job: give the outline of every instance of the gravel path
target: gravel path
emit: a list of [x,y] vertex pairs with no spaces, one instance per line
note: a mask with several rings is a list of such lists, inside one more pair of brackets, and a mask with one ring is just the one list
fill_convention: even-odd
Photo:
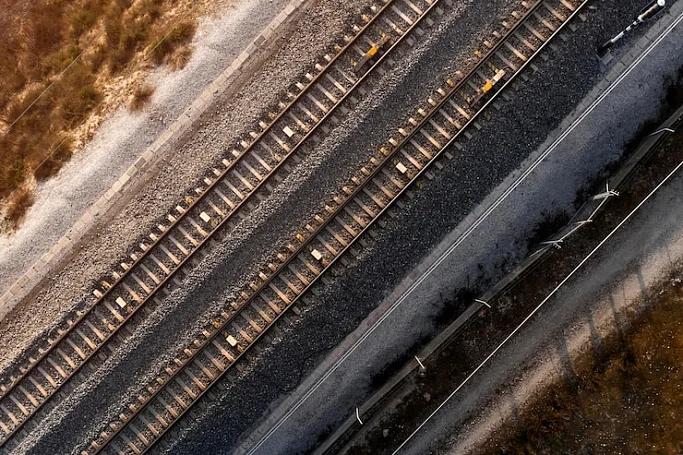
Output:
[[[91,233],[80,249],[62,270],[49,278],[41,291],[24,299],[11,314],[0,323],[0,368],[5,369],[30,341],[46,334],[44,329],[85,299],[92,298],[89,291],[99,277],[104,277],[141,235],[148,232],[182,197],[183,192],[189,192],[210,167],[221,159],[251,127],[268,106],[281,99],[280,94],[331,45],[351,18],[357,18],[365,1],[358,0],[338,5],[332,0],[318,2],[314,10],[306,15],[306,21],[291,35],[280,41],[278,54],[265,63],[244,86],[229,89],[196,127],[194,134],[171,155],[157,168],[151,171],[146,185],[131,190],[130,197],[106,226]],[[238,55],[250,41],[251,31],[255,37],[286,4],[284,0],[274,1],[245,2],[235,9],[226,8],[223,14],[199,28],[194,58],[183,71],[172,75],[158,74],[154,77],[172,80],[159,85],[152,104],[144,114],[131,115],[122,111],[105,123],[86,153],[73,160],[52,184],[57,189],[60,182],[80,182],[88,190],[59,189],[60,198],[69,209],[48,198],[43,203],[39,197],[35,210],[44,205],[57,207],[65,216],[46,219],[51,223],[70,223],[100,192],[93,187],[108,181],[108,175],[119,175],[112,166],[128,153],[124,169],[180,111]],[[45,235],[27,242],[39,245],[51,245],[51,236]],[[92,170],[92,175],[73,176],[81,168]],[[37,235],[44,231],[59,231],[56,226],[37,228]],[[317,36],[322,27],[331,32],[323,37]],[[20,232],[12,242],[17,242],[25,236]],[[12,257],[22,254],[18,245]],[[29,217],[26,227],[34,225]],[[143,126],[135,128],[137,121]]]

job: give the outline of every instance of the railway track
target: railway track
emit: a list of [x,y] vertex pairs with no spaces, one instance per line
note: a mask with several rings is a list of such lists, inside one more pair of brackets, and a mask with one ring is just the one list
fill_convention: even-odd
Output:
[[103,280],[94,291],[95,299],[57,327],[56,335],[30,351],[25,362],[0,385],[0,449],[31,424],[34,416],[88,364],[93,365],[106,357],[102,349],[114,340],[131,333],[130,324],[136,314],[158,299],[160,291],[168,295],[173,285],[179,285],[178,272],[196,266],[200,259],[199,254],[220,229],[230,229],[257,207],[293,169],[292,165],[300,162],[369,92],[383,74],[395,64],[394,59],[405,53],[444,12],[441,4],[452,5],[451,0],[377,0],[352,28],[354,35],[345,37],[345,44],[336,46],[333,53],[324,56],[312,72],[305,75],[305,81],[294,84],[288,93],[288,103],[281,102],[279,114],[270,114],[259,122],[259,130],[249,133],[222,163],[222,169],[214,168],[192,195],[188,195],[149,236],[109,279]]
[[356,244],[417,180],[429,176],[428,171],[448,150],[476,121],[498,94],[524,70],[583,8],[589,0],[540,0],[536,2],[522,2],[522,11],[515,11],[491,40],[484,43],[487,50],[479,53],[479,62],[464,75],[448,79],[405,126],[379,150],[360,171],[359,177],[353,178],[297,236],[297,240],[278,253],[276,262],[260,273],[259,281],[235,300],[227,302],[219,321],[194,340],[143,393],[130,402],[114,421],[109,423],[83,454],[145,454],[172,428],[213,385],[228,373],[283,315],[308,293],[319,280],[349,253],[353,256]]

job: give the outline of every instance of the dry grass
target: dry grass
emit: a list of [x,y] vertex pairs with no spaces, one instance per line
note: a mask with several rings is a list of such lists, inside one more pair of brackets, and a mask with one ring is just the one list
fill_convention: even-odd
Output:
[[683,357],[683,288],[678,284],[659,295],[649,312],[645,314],[625,333],[603,344],[598,352],[577,369],[575,381],[558,384],[547,390],[517,417],[507,438],[493,442],[477,453],[484,454],[623,453],[642,453],[683,454],[683,420],[680,413],[683,408],[683,369],[680,364]]
[[[0,199],[0,203],[8,205],[14,192],[25,192],[26,183],[34,179],[43,179],[56,174],[72,153],[75,131],[100,108],[105,98],[108,103],[124,102],[125,98],[117,101],[105,96],[109,86],[119,83],[118,79],[153,64],[166,64],[172,69],[182,67],[189,57],[189,45],[197,27],[191,18],[179,22],[179,13],[190,11],[194,3],[190,0],[34,0],[28,3],[14,0],[0,0],[0,85]],[[143,87],[132,94],[131,108],[140,109],[152,95],[151,88]],[[12,212],[29,206],[31,201],[22,195],[23,204],[16,204]],[[79,60],[69,66],[79,54]]]
[[129,108],[133,111],[138,111],[142,109],[150,101],[155,89],[151,86],[147,84],[143,84],[135,88],[133,93],[131,103],[130,101]]
[[10,228],[14,229],[20,225],[24,218],[27,210],[34,203],[33,193],[28,186],[23,186],[16,190],[9,199],[6,207],[5,216],[5,221],[9,226]]

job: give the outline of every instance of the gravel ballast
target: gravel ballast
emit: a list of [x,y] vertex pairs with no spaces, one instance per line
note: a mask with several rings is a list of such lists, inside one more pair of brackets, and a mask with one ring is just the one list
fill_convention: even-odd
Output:
[[[30,341],[46,335],[45,329],[84,299],[93,299],[90,290],[99,277],[105,277],[119,263],[136,240],[145,235],[187,194],[191,193],[197,182],[236,145],[241,135],[247,134],[267,107],[275,104],[298,77],[312,67],[316,59],[335,42],[341,42],[340,34],[352,19],[357,19],[366,1],[359,0],[338,5],[333,1],[318,2],[313,10],[305,13],[306,21],[301,23],[298,29],[277,42],[278,52],[274,57],[261,56],[262,67],[243,86],[230,88],[196,126],[193,134],[156,168],[152,170],[145,185],[132,190],[114,211],[119,211],[106,225],[90,233],[71,259],[45,281],[41,290],[23,300],[0,324],[0,367],[6,372],[10,361],[18,355]],[[175,85],[159,82],[156,95],[172,105],[169,111],[164,103],[154,100],[146,115],[150,125],[134,130],[136,116],[121,112],[105,124],[91,146],[95,160],[108,156],[117,163],[126,152],[131,160],[152,141],[155,133],[175,118],[174,109],[184,110],[183,99],[193,100],[186,92],[201,91],[200,79],[216,75],[242,51],[246,33],[238,39],[232,35],[240,30],[233,20],[257,34],[288,2],[257,2],[232,10],[228,8],[220,16],[199,29],[195,55],[200,61],[191,61],[186,69],[170,76],[163,73],[153,75],[151,79],[173,79],[184,88],[176,90]],[[96,173],[84,179],[83,185],[99,185],[105,178]],[[67,165],[76,169],[91,157],[87,151]],[[81,207],[67,200],[73,206],[63,210],[62,222],[79,211]],[[191,82],[181,80],[181,73],[186,73],[202,75]],[[77,192],[71,195],[81,204],[89,198]],[[35,244],[49,243],[51,236],[42,236]],[[104,161],[107,175],[117,173]],[[329,30],[329,34],[316,36],[321,27]],[[68,179],[68,168],[57,177]],[[98,194],[93,187],[86,191]]]
[[[558,40],[558,52],[549,52],[550,60],[537,62],[541,72],[523,84],[511,103],[504,103],[500,112],[492,111],[494,119],[483,128],[456,158],[410,205],[405,214],[391,223],[369,252],[320,296],[311,298],[314,304],[302,307],[303,315],[296,325],[283,331],[274,345],[255,362],[248,374],[236,381],[224,381],[227,392],[214,391],[222,398],[209,404],[201,419],[188,419],[179,439],[165,453],[201,453],[225,451],[234,446],[234,437],[258,408],[266,413],[295,387],[308,372],[389,293],[400,279],[497,184],[535,150],[607,70],[594,58],[594,44],[619,30],[619,25],[628,22],[642,5],[635,2],[600,2],[598,10],[586,12],[589,19],[570,34],[567,44]],[[450,282],[443,287],[445,301],[455,289],[464,288],[481,278],[496,279],[527,253],[527,239],[547,214],[562,210],[572,210],[576,192],[608,164],[618,158],[623,145],[646,119],[656,113],[664,85],[664,76],[654,76],[644,100],[639,98],[636,109],[642,117],[622,116],[600,125],[608,134],[597,134],[590,145],[564,160],[551,160],[545,177],[536,183],[543,187],[516,209],[519,216],[510,218],[513,222],[493,228],[490,235],[484,233],[458,256],[462,262],[451,269]],[[340,381],[306,408],[256,453],[301,453],[332,425],[346,418],[363,399],[386,364],[398,357],[416,341],[429,336],[442,309],[438,301],[406,309],[398,321],[385,328],[380,344],[372,343],[339,373]],[[539,96],[538,93],[553,93],[552,98]]]

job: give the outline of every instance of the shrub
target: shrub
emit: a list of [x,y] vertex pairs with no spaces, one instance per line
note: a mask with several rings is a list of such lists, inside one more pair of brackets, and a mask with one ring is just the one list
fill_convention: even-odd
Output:
[[5,218],[10,224],[15,229],[23,220],[28,209],[34,203],[34,197],[32,192],[27,186],[23,186],[14,192],[8,202]]
[[182,21],[160,36],[152,42],[149,54],[151,58],[156,64],[169,63],[171,55],[175,52],[182,52],[191,41],[196,31],[196,25],[192,22],[186,21]]
[[144,107],[150,100],[153,94],[155,89],[151,86],[147,84],[144,84],[139,86],[134,90],[132,100],[130,104],[130,109],[134,111],[138,111]]

